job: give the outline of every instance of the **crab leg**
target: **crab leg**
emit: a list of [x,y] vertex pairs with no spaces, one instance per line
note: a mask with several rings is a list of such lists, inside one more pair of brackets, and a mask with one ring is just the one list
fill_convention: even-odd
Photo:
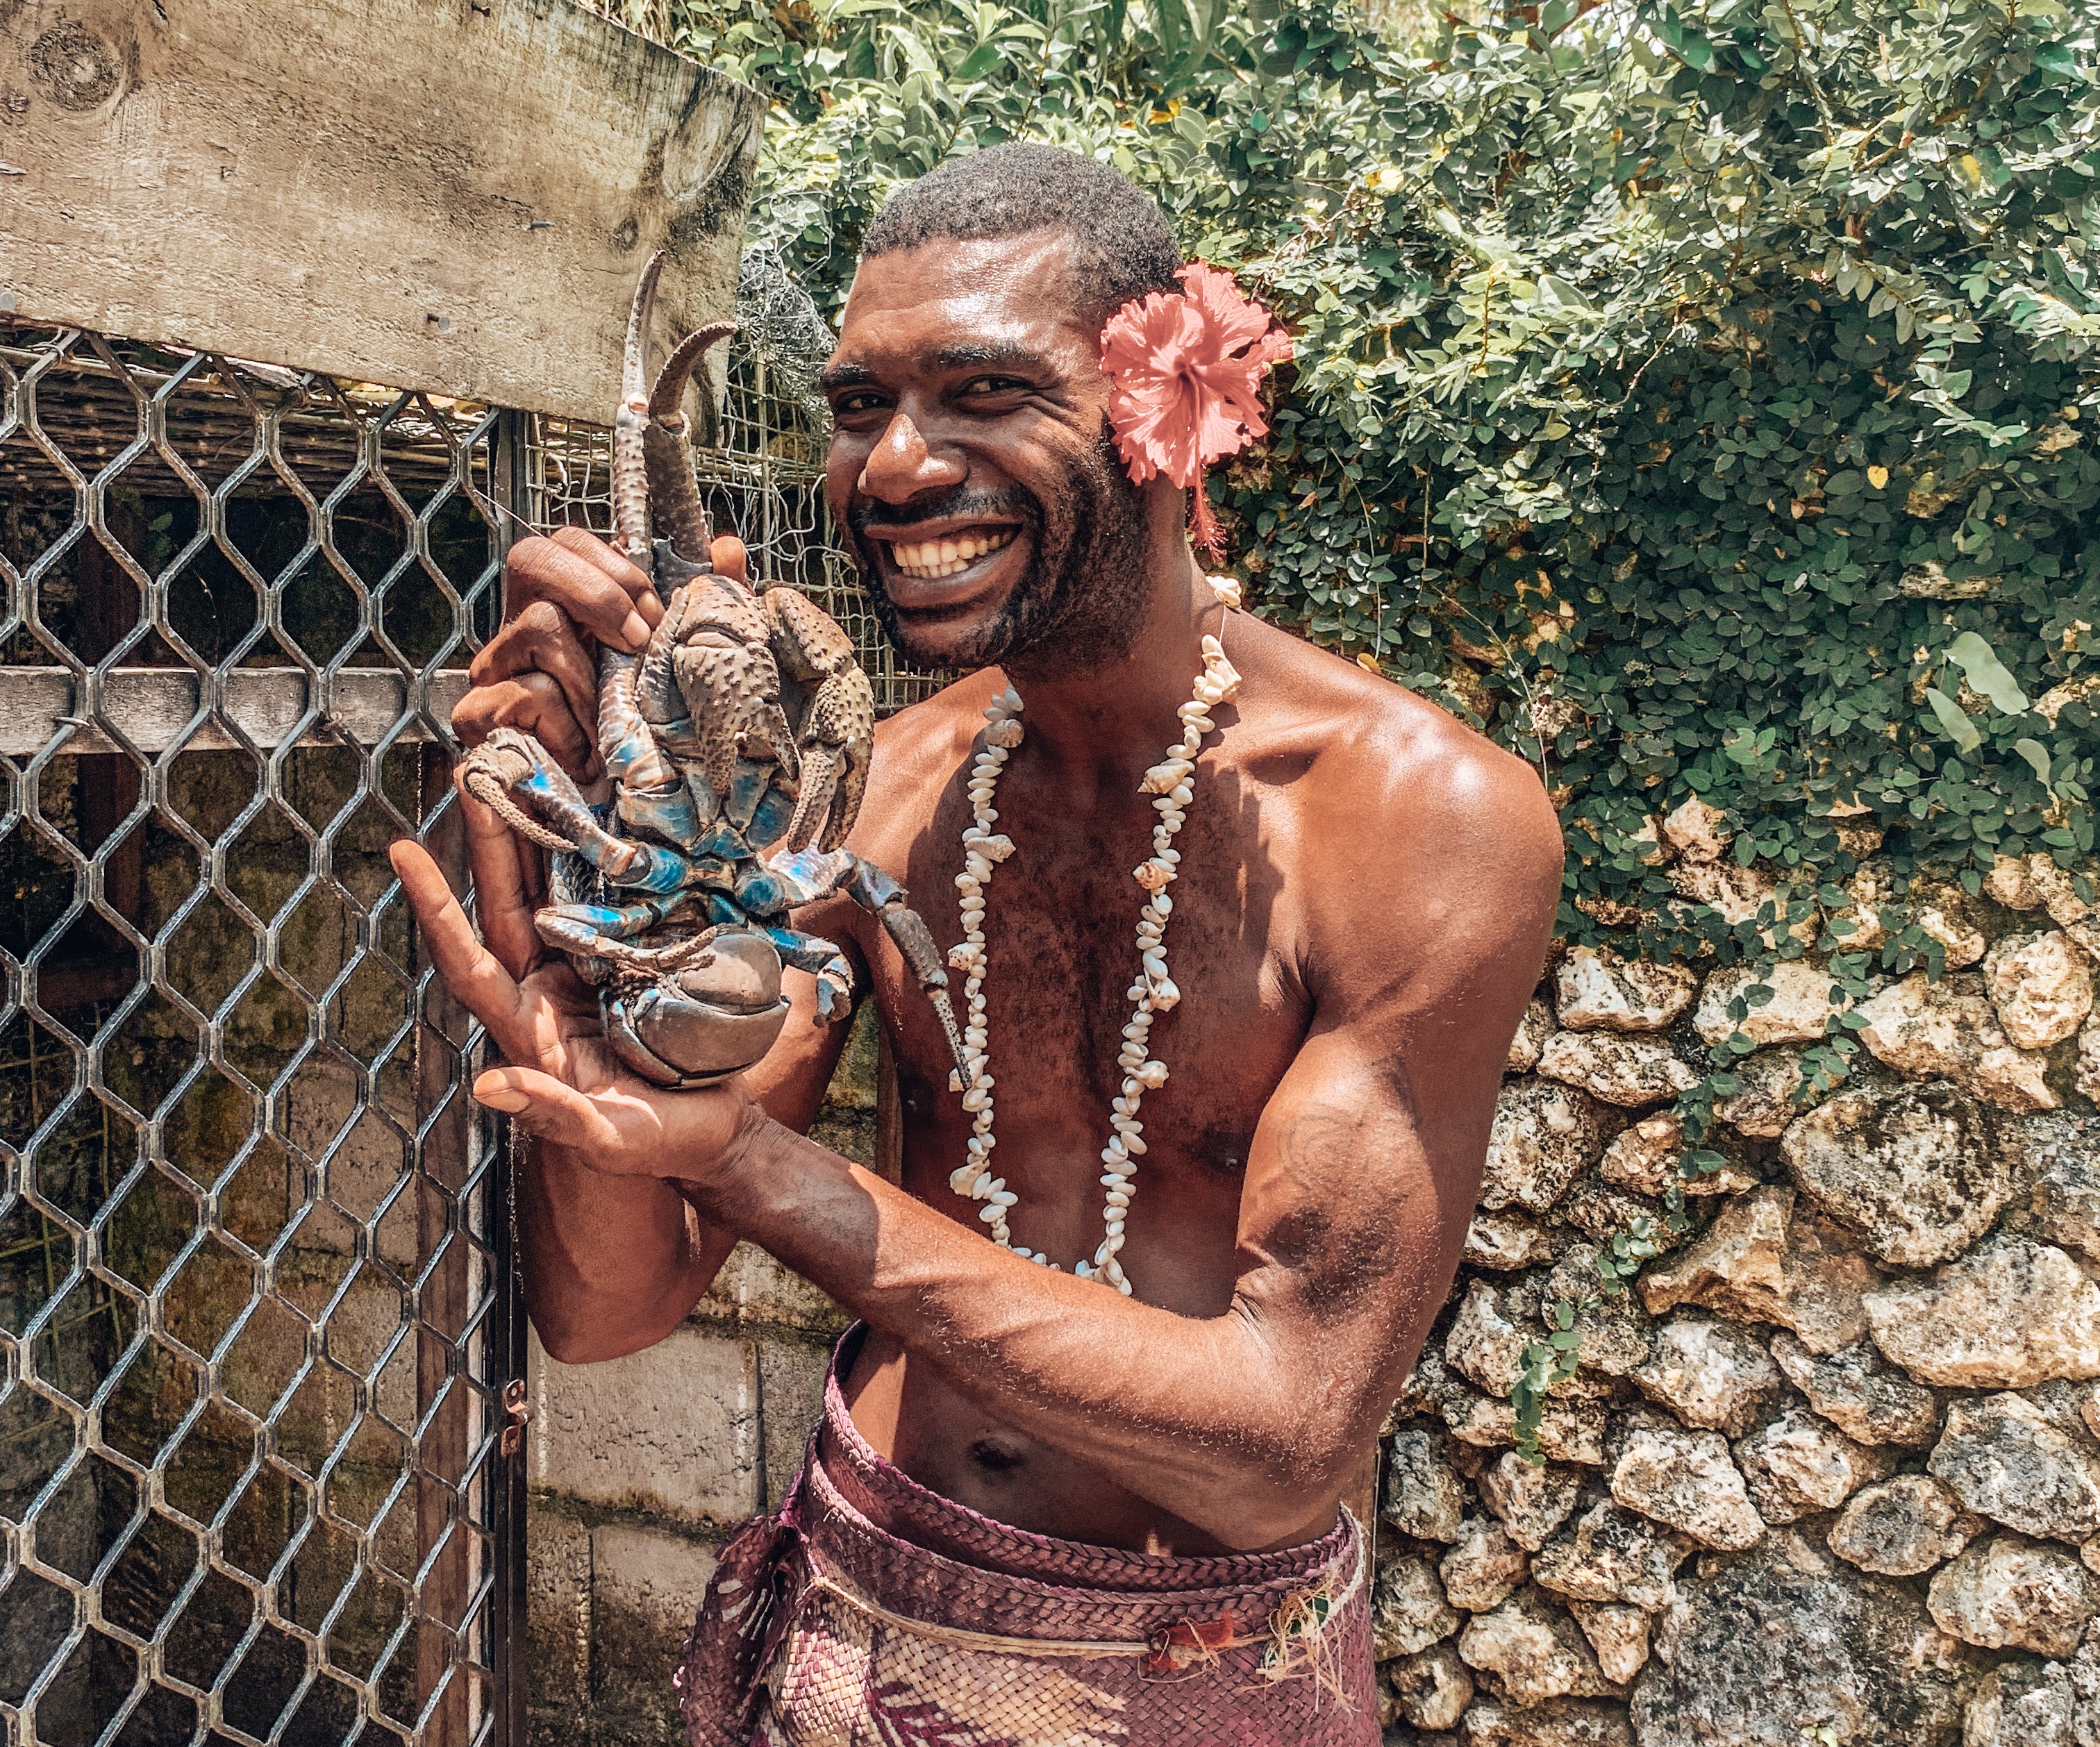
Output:
[[818,986],[818,1021],[828,1022],[849,1015],[854,980],[850,965],[836,945],[821,937],[788,929],[769,927],[764,931],[779,949],[783,963],[815,975]]
[[624,345],[622,402],[615,417],[612,444],[612,498],[615,527],[624,554],[644,570],[650,568],[650,512],[645,437],[650,421],[646,351],[656,288],[665,254],[660,250],[649,259],[638,285]]
[[503,814],[519,812],[509,798],[514,794],[526,803],[524,823],[556,840],[548,846],[572,849],[613,885],[659,893],[673,893],[686,885],[689,864],[686,858],[665,848],[623,840],[606,832],[575,784],[532,736],[516,730],[501,727],[469,753],[458,769],[457,779],[465,792]]
[[960,1069],[967,1073],[963,1043],[948,993],[944,958],[923,919],[910,907],[908,890],[880,867],[849,851],[805,851],[775,857],[767,864],[791,886],[790,904],[801,905],[840,891],[878,919],[937,1012]]
[[643,439],[651,508],[655,520],[673,552],[688,562],[711,567],[712,527],[700,500],[691,449],[690,423],[682,409],[684,392],[704,351],[735,331],[735,323],[716,321],[695,330],[680,342],[659,375],[647,400],[648,419]]

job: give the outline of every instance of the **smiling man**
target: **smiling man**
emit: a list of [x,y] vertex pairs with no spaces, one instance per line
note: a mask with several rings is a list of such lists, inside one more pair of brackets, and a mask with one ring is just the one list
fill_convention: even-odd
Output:
[[[1104,326],[1141,298],[1171,326],[1191,285],[1158,209],[1110,170],[1048,148],[1009,145],[952,162],[898,195],[870,231],[824,384],[835,413],[828,491],[891,636],[915,663],[977,671],[881,726],[852,849],[907,881],[963,982],[969,1086],[898,953],[867,915],[840,902],[799,913],[796,924],[843,942],[891,1044],[904,1118],[901,1188],[802,1139],[839,1055],[844,1027],[817,1024],[810,979],[774,1052],[740,1083],[681,1094],[642,1086],[611,1061],[585,991],[532,933],[532,854],[470,805],[487,951],[419,851],[396,858],[444,976],[489,1026],[509,1061],[474,1087],[540,1140],[526,1187],[529,1303],[547,1349],[575,1363],[633,1352],[677,1326],[739,1237],[757,1242],[852,1310],[810,1463],[788,1504],[726,1547],[680,1678],[695,1742],[1375,1742],[1362,1538],[1340,1505],[1446,1291],[1471,1211],[1507,1048],[1539,970],[1561,871],[1554,814],[1529,768],[1410,695],[1227,606],[1190,554],[1185,491],[1159,474],[1134,483],[1101,361]],[[642,575],[601,544],[571,534],[513,553],[510,623],[483,655],[458,721],[468,739],[518,723],[587,774],[591,686],[585,637],[633,649],[660,611]]]

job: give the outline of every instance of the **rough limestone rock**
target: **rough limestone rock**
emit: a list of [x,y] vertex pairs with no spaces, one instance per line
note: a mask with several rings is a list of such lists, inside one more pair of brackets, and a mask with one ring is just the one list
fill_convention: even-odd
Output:
[[1803,1730],[1828,1725],[1846,1747],[1951,1747],[1958,1724],[1963,1658],[1907,1590],[1817,1560],[1801,1541],[1781,1536],[1770,1552],[1730,1564],[1683,1586],[1679,1601],[1659,1621],[1653,1656],[1634,1692],[1632,1716],[1639,1747],[1801,1747]]
[[1976,964],[1984,955],[1989,942],[1981,926],[1978,905],[1962,888],[1952,881],[1926,876],[1912,880],[1907,897],[1913,922],[1943,947],[1947,969],[1959,969]]
[[1631,1681],[1646,1663],[1650,1652],[1651,1619],[1648,1612],[1626,1604],[1570,1602],[1569,1611],[1590,1640],[1601,1672],[1608,1680],[1622,1685]]
[[[1555,1397],[1544,1404],[1538,1433],[1539,1450],[1550,1460],[1595,1467],[1603,1465],[1606,1415],[1601,1405],[1593,1401],[1566,1401]],[[1462,1441],[1485,1449],[1506,1449],[1516,1442],[1515,1413],[1508,1401],[1472,1391],[1454,1379],[1437,1397],[1436,1406],[1447,1427]]]
[[1726,814],[1694,796],[1688,797],[1661,821],[1660,831],[1661,840],[1685,860],[1696,864],[1718,862],[1734,835],[1725,827]]
[[1934,1576],[1927,1602],[1934,1620],[1945,1630],[1966,1643],[1986,1648],[2024,1648],[2059,1658],[2072,1655],[2095,1608],[2094,1580],[2081,1563],[2068,1553],[2001,1535],[1972,1546]]
[[1541,1054],[1538,1070],[1544,1078],[1580,1088],[1608,1104],[1629,1108],[1641,1108],[1666,1101],[1697,1083],[1698,1075],[1662,1039],[1632,1034],[1562,1031],[1549,1039]]
[[2094,1008],[2092,962],[2059,930],[2010,937],[1997,942],[1986,956],[1983,968],[1986,990],[2008,1039],[2018,1048],[2032,1050],[2045,1049],[2075,1035]]
[[1985,1675],[1964,1710],[1963,1747],[2082,1747],[2095,1736],[2093,1727],[2080,1731],[2080,1710],[2069,1668],[2065,1664],[2018,1659],[2002,1664]]
[[1543,1321],[1564,1299],[1577,1305],[1575,1327],[1582,1344],[1577,1380],[1604,1390],[1604,1380],[1627,1376],[1648,1359],[1654,1346],[1655,1323],[1633,1293],[1623,1290],[1608,1298],[1602,1297],[1598,1289],[1597,1251],[1587,1245],[1577,1245],[1545,1277],[1531,1276],[1525,1284],[1539,1287],[1538,1315]]
[[1738,1091],[1716,1099],[1714,1114],[1741,1134],[1760,1138],[1777,1138],[1814,1100],[1796,1101],[1807,1080],[1803,1049],[1795,1045],[1761,1050],[1736,1062],[1731,1070],[1738,1083]]
[[[1832,1005],[1833,981],[1828,970],[1803,960],[1779,962],[1764,968],[1732,967],[1712,973],[1705,985],[1693,1022],[1698,1035],[1710,1045],[1718,1045],[1739,1030],[1758,1046],[1815,1041],[1824,1037],[1832,1013],[1846,1010],[1851,1003],[1841,992],[1837,1006]],[[1747,1015],[1740,1022],[1729,1017],[1728,1007],[1749,988],[1760,986],[1772,990],[1771,999],[1762,1006],[1747,1004]]]
[[1467,1497],[1464,1480],[1449,1459],[1444,1439],[1418,1426],[1406,1426],[1396,1432],[1388,1445],[1385,1462],[1381,1515],[1400,1532],[1423,1540],[1447,1542],[1458,1539]]
[[1894,1469],[1893,1454],[1854,1441],[1807,1410],[1796,1408],[1737,1442],[1733,1451],[1755,1507],[1767,1523],[1789,1523],[1811,1514],[1837,1508],[1863,1485],[1884,1477]]
[[1383,1672],[1399,1717],[1413,1727],[1434,1732],[1454,1729],[1472,1698],[1475,1688],[1470,1674],[1452,1645],[1442,1643],[1386,1665]]
[[1632,1736],[1624,1707],[1599,1700],[1558,1700],[1533,1706],[1507,1705],[1489,1696],[1477,1699],[1465,1714],[1458,1734],[1463,1747],[1631,1747]]
[[1491,1211],[1514,1206],[1539,1214],[1551,1207],[1576,1176],[1600,1155],[1605,1138],[1596,1101],[1580,1088],[1527,1078],[1506,1083],[1499,1095],[1489,1146],[1479,1205]]
[[1877,1346],[1913,1378],[1927,1383],[1966,1388],[2018,1388],[2057,1378],[2080,1379],[2100,1376],[2100,1293],[2062,1250],[2001,1235],[1925,1279],[1895,1282],[1864,1295],[1863,1302]]
[[1762,1407],[1781,1389],[1781,1374],[1755,1336],[1740,1325],[1679,1316],[1658,1328],[1649,1358],[1630,1374],[1643,1396],[1670,1410],[1688,1426],[1740,1436],[1760,1418]]
[[1688,1148],[1681,1117],[1668,1110],[1647,1116],[1621,1132],[1607,1146],[1598,1170],[1603,1181],[1651,1197],[1661,1196],[1674,1182],[1688,1195],[1714,1195],[1738,1193],[1758,1186],[1762,1180],[1746,1166],[1733,1159],[1719,1170],[1679,1179],[1679,1160]]
[[1476,1278],[1468,1283],[1445,1342],[1445,1356],[1450,1366],[1492,1396],[1506,1396],[1524,1369],[1521,1355],[1537,1334],[1519,1326],[1505,1313],[1495,1287]]
[[1374,1657],[1379,1661],[1422,1651],[1457,1632],[1462,1621],[1446,1600],[1435,1571],[1427,1560],[1411,1555],[1396,1558],[1383,1564],[1376,1574],[1371,1599],[1371,1621]]
[[1514,1542],[1535,1554],[1573,1511],[1581,1493],[1582,1476],[1573,1470],[1550,1463],[1535,1467],[1512,1451],[1502,1455],[1480,1476],[1478,1484],[1482,1501],[1501,1520]]
[[1536,1587],[1526,1587],[1493,1609],[1470,1619],[1458,1640],[1458,1653],[1471,1669],[1493,1676],[1504,1700],[1519,1705],[1535,1705],[1559,1697],[1595,1697],[1616,1693],[1617,1687],[1604,1678],[1589,1641],[1566,1610]]
[[2014,1046],[2001,1027],[1976,977],[1948,976],[1935,985],[1918,971],[1862,1004],[1856,1011],[1866,1024],[1859,1036],[1874,1056],[1901,1075],[1919,1080],[1947,1079],[1979,1099],[2006,1110],[2025,1111],[2054,1109],[2061,1102],[2045,1080],[2045,1059]]
[[2023,912],[2040,909],[2044,901],[2029,878],[2026,858],[1998,855],[1983,880],[1983,895],[2005,908]]
[[[2100,1123],[2062,1112],[2025,1118],[2010,1125],[2012,1142],[2018,1152],[2014,1179],[2024,1186],[2007,1221],[2007,1228],[2094,1260],[2100,1260]],[[2100,1028],[2088,1028],[2100,1043]]]
[[1726,1441],[1716,1432],[1690,1431],[1652,1411],[1635,1409],[1618,1423],[1608,1445],[1608,1481],[1613,1498],[1630,1509],[1677,1529],[1705,1546],[1739,1551],[1755,1543],[1766,1525],[1749,1501],[1742,1476],[1732,1463]]
[[1830,1533],[1829,1543],[1833,1553],[1862,1569],[1890,1577],[1909,1577],[1923,1573],[1959,1554],[1984,1527],[1982,1519],[1964,1510],[1959,1500],[1937,1480],[1926,1475],[1904,1475],[1862,1488],[1845,1506]]
[[1870,862],[1859,868],[1846,884],[1846,904],[1829,918],[1830,932],[1842,942],[1842,951],[1856,953],[1877,951],[1886,942],[1891,931],[1883,918],[1886,907],[1899,902],[1895,892],[1891,870],[1884,863]]
[[1675,1599],[1674,1573],[1691,1549],[1691,1542],[1647,1517],[1605,1499],[1593,1506],[1538,1554],[1532,1564],[1534,1582],[1569,1599],[1592,1603],[1624,1603],[1652,1612],[1667,1606]]
[[2080,1031],[2075,1075],[2076,1087],[2080,1096],[2100,1104],[2100,1016],[2089,1021]]
[[1579,946],[1572,949],[1557,968],[1555,977],[1555,1004],[1560,1025],[1569,1030],[1604,1030],[1626,1032],[1652,1032],[1665,1029],[1689,1008],[1699,986],[1696,973],[1676,964],[1623,960],[1609,950]]
[[1463,1524],[1451,1551],[1442,1558],[1439,1569],[1447,1596],[1454,1606],[1472,1613],[1493,1609],[1526,1580],[1529,1562],[1525,1551],[1511,1540],[1505,1526],[1497,1518],[1475,1516]]
[[[2072,872],[2057,867],[2049,856],[2039,853],[2028,858],[2028,876],[2049,917],[2088,957],[2100,964],[2100,904],[2089,903],[2077,895]],[[2085,871],[2089,883],[2100,885],[2090,865]]]
[[1562,1246],[1563,1239],[1555,1230],[1528,1215],[1506,1211],[1476,1213],[1469,1229],[1462,1259],[1462,1267],[1499,1272],[1519,1270],[1551,1261]]
[[1551,1008],[1542,999],[1535,999],[1528,1004],[1511,1043],[1505,1069],[1510,1074],[1526,1074],[1534,1068],[1545,1043],[1556,1028]]
[[1580,1176],[1564,1193],[1554,1216],[1593,1240],[1592,1248],[1628,1231],[1637,1217],[1648,1220],[1650,1239],[1664,1252],[1677,1247],[1681,1237],[1665,1224],[1665,1210],[1661,1202],[1608,1184],[1597,1170]]
[[1888,1364],[1870,1343],[1862,1342],[1826,1356],[1812,1353],[1790,1334],[1782,1332],[1772,1339],[1770,1352],[1789,1381],[1802,1392],[1815,1410],[1859,1443],[1924,1448],[1936,1440],[1939,1429],[1938,1398]]
[[2100,1530],[2100,1455],[2081,1431],[2060,1428],[2033,1402],[2007,1392],[1979,1399],[1961,1399],[1950,1405],[1943,1436],[1930,1457],[1927,1467],[1968,1509],[2027,1534],[2080,1542]]
[[1879,1281],[1880,1275],[1851,1246],[1840,1229],[1806,1205],[1797,1207],[1797,1190],[1774,1186],[1760,1189],[1727,1204],[1705,1232],[1673,1260],[1650,1264],[1638,1282],[1643,1304],[1654,1315],[1688,1303],[1749,1321],[1776,1323],[1791,1330],[1812,1352],[1832,1352],[1858,1340],[1868,1328],[1862,1295]]
[[2011,1193],[2006,1151],[1983,1112],[1948,1082],[1926,1085],[1842,1091],[1789,1127],[1781,1144],[1781,1157],[1796,1185],[1821,1210],[1860,1233],[1870,1253],[1891,1267],[1922,1268],[1957,1255],[1989,1229]]

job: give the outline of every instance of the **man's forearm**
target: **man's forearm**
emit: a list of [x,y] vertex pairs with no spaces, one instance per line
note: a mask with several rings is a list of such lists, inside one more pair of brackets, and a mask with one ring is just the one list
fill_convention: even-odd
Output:
[[663,1178],[611,1176],[587,1168],[565,1149],[543,1143],[527,1143],[531,1157],[523,1175],[523,1230],[527,1306],[542,1343],[555,1359],[581,1364],[638,1351],[668,1335],[705,1293],[736,1240],[700,1223],[673,1183]]
[[1199,1321],[1147,1305],[998,1249],[897,1189],[774,1123],[751,1128],[733,1159],[695,1189],[707,1216],[737,1230],[939,1369],[955,1387],[1015,1429],[1097,1467],[1117,1482],[1232,1543],[1267,1546],[1317,1528],[1344,1465],[1344,1413],[1324,1417],[1301,1370],[1267,1351],[1257,1327],[1236,1313]]

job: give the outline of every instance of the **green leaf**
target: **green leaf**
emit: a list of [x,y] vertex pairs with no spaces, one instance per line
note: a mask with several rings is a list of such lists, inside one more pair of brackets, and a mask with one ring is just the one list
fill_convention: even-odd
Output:
[[1924,695],[1940,727],[1963,752],[1974,752],[1981,743],[1981,735],[1970,717],[1937,688],[1928,688]]
[[1963,668],[1971,688],[1990,700],[1995,707],[2007,714],[2023,714],[2028,708],[2028,700],[1989,643],[1975,631],[1962,632],[1949,646],[1949,657]]
[[2030,738],[2021,738],[2014,742],[2014,750],[2032,767],[2038,779],[2047,787],[2050,785],[2051,761],[2049,753],[2040,743]]

